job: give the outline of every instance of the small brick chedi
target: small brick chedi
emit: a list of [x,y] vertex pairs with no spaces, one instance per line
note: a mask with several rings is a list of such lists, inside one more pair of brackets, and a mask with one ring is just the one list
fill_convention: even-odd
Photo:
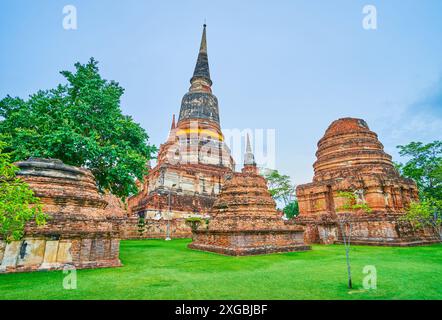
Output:
[[276,205],[268,190],[266,180],[258,173],[248,139],[244,167],[241,173],[233,173],[223,186],[222,190],[213,207],[208,225],[203,224],[193,232],[193,242],[189,244],[189,248],[229,255],[249,255],[279,252],[299,251],[310,250],[309,246],[304,245],[303,227],[285,224],[281,216],[276,210]]
[[106,210],[107,202],[103,196],[98,193],[94,177],[90,171],[85,169],[66,165],[59,160],[31,159],[16,164],[20,169],[18,176],[28,184],[43,204],[43,210],[50,217],[45,226],[38,227],[31,223],[26,226],[24,238],[20,241],[13,241],[7,244],[0,240],[0,272],[11,272],[61,269],[68,265],[77,268],[113,267],[121,265],[119,258],[119,228],[118,221],[121,221],[117,210]]
[[[133,214],[129,218],[126,230],[126,238],[133,238],[140,237],[145,238],[165,237],[169,223],[171,237],[191,237],[191,229],[185,223],[185,218],[199,216],[205,217],[211,208],[226,176],[234,170],[235,163],[226,144],[221,130],[218,103],[217,97],[212,93],[207,50],[206,33],[206,26],[204,26],[198,57],[189,90],[182,99],[178,122],[173,118],[171,129],[167,141],[160,146],[156,166],[149,169],[149,173],[140,184],[141,192],[128,200],[129,212]],[[143,217],[146,222],[146,227],[143,232],[138,232],[137,222],[139,217]]]
[[[366,122],[362,119],[344,118],[333,122],[326,131],[324,136],[318,143],[317,160],[314,164],[314,178],[312,183],[298,186],[296,191],[299,204],[300,214],[295,223],[300,223],[307,226],[306,235],[306,242],[317,242],[330,243],[343,240],[336,223],[337,219],[350,214],[352,227],[351,238],[352,243],[384,245],[414,245],[435,242],[434,235],[428,230],[416,230],[411,224],[400,219],[405,213],[407,206],[413,201],[418,201],[418,192],[416,184],[412,180],[401,177],[393,165],[391,156],[384,152],[383,147],[376,134],[370,130]],[[344,209],[349,202],[349,198],[344,196],[344,192],[352,192],[355,196],[352,201],[361,204],[366,204],[372,212],[362,211],[349,212]]]

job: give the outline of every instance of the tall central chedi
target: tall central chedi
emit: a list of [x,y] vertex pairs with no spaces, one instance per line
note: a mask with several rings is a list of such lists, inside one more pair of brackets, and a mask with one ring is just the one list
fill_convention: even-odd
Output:
[[147,229],[142,233],[144,237],[153,237],[164,236],[168,219],[172,219],[170,230],[172,237],[186,237],[190,235],[190,228],[186,226],[185,219],[191,216],[205,216],[213,205],[216,196],[220,191],[224,181],[234,170],[235,164],[229,150],[224,141],[224,137],[221,130],[218,103],[216,96],[212,94],[212,81],[210,75],[208,59],[206,33],[206,25],[204,25],[200,48],[194,72],[190,81],[191,85],[188,91],[182,99],[178,122],[173,118],[168,140],[160,146],[157,164],[153,169],[149,168],[149,175],[145,177],[139,194],[129,199],[129,209],[134,215],[134,220],[138,215],[147,219]]

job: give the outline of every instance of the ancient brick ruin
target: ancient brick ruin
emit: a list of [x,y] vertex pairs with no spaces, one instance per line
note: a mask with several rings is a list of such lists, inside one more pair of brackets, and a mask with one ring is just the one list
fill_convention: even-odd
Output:
[[401,177],[393,165],[391,156],[384,152],[383,146],[379,141],[376,133],[372,132],[364,120],[352,118],[343,118],[333,122],[326,131],[324,136],[318,143],[317,160],[314,164],[314,182],[298,186],[296,191],[299,203],[300,215],[291,222],[307,226],[306,241],[310,243],[320,242],[325,243],[342,242],[342,234],[336,222],[342,218],[349,211],[344,209],[349,199],[343,196],[341,192],[351,192],[355,194],[356,203],[367,204],[372,211],[367,213],[362,210],[351,212],[352,242],[356,244],[397,245],[415,245],[436,242],[437,239],[430,230],[417,230],[410,223],[400,220],[410,202],[419,200],[417,187],[413,180]]
[[124,219],[125,211],[112,208],[107,208],[109,196],[104,197],[98,193],[94,177],[91,172],[85,169],[66,165],[59,160],[31,159],[16,164],[20,169],[18,176],[30,185],[43,204],[43,211],[51,217],[45,226],[38,227],[31,223],[26,226],[24,238],[20,241],[13,241],[7,244],[0,240],[0,272],[11,272],[61,269],[68,265],[77,268],[115,267],[121,265],[119,258],[119,223]]
[[[225,143],[219,120],[218,100],[212,93],[207,51],[206,30],[204,26],[200,49],[189,92],[185,94],[182,100],[178,123],[173,116],[171,129],[167,141],[161,145],[158,156],[157,165],[149,170],[149,174],[140,185],[142,191],[128,200],[129,218],[125,233],[127,238],[148,238],[165,237],[167,226],[170,225],[170,233],[173,238],[191,236],[191,230],[185,223],[185,219],[189,217],[206,217],[220,191],[225,178],[234,170],[235,164]],[[142,217],[146,223],[146,227],[142,232],[138,232],[137,221]]]
[[299,226],[289,226],[284,223],[281,216],[276,210],[276,205],[267,188],[267,182],[258,172],[250,146],[247,140],[247,150],[244,167],[241,173],[234,173],[225,183],[220,194],[215,203],[211,212],[211,218],[208,225],[203,224],[193,232],[192,242],[188,248],[199,250],[208,251],[229,255],[251,255],[278,252],[303,251],[311,249],[304,244],[303,228]]

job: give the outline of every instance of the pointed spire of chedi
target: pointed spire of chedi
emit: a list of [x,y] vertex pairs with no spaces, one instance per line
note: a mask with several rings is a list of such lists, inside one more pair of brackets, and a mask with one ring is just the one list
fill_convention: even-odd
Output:
[[193,76],[191,80],[190,80],[192,84],[195,80],[200,79],[205,80],[208,84],[210,87],[212,84],[212,82],[210,78],[210,73],[208,59],[207,49],[206,30],[206,24],[204,24],[203,27],[203,32],[198,57]]
[[171,126],[171,130],[175,129],[176,127],[175,118],[175,114],[173,114],[173,117]]
[[251,147],[249,134],[247,132],[246,140],[247,138],[246,145],[246,152],[251,153],[252,151]]
[[212,82],[210,75],[207,51],[207,45],[206,26],[204,23],[202,37],[197,61],[193,75],[190,81],[191,85],[189,92],[185,94],[182,100],[178,123],[184,120],[209,120],[214,122],[219,126],[219,118],[218,101],[215,95],[213,95],[211,90]]
[[166,141],[173,141],[175,138],[176,125],[175,120],[175,114],[173,114],[172,122],[170,131],[169,132],[168,140]]
[[248,135],[247,133],[246,150],[244,157],[244,166],[242,170],[243,173],[254,174],[258,174],[258,170],[252,150],[250,142],[249,134]]
[[256,162],[255,161],[250,142],[249,134],[247,134],[246,141],[246,150],[244,158],[244,163],[245,167],[247,165],[256,166]]

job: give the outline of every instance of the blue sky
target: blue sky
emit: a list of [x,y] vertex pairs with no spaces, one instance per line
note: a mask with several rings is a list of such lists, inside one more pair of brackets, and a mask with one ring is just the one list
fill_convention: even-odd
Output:
[[[416,141],[429,142],[442,137],[442,0],[416,0],[360,1],[356,0],[316,1],[261,1],[253,0],[231,1],[72,1],[3,1],[0,5],[0,97],[7,95],[25,97],[39,89],[49,89],[63,81],[60,70],[72,70],[75,61],[86,62],[91,57],[95,57],[105,78],[118,81],[126,90],[122,102],[123,113],[130,115],[148,131],[152,143],[158,145],[166,140],[172,114],[179,112],[181,98],[187,91],[196,60],[203,22],[207,21],[208,50],[214,93],[219,99],[222,128],[276,129],[276,166],[282,172],[290,175],[296,184],[310,182],[313,173],[312,166],[315,159],[316,144],[332,120],[348,116],[363,118],[378,135],[388,153],[398,160],[396,145]],[[368,4],[376,5],[378,15],[378,29],[369,31],[362,28],[362,8]],[[69,4],[77,6],[78,30],[64,30],[62,8]]]

